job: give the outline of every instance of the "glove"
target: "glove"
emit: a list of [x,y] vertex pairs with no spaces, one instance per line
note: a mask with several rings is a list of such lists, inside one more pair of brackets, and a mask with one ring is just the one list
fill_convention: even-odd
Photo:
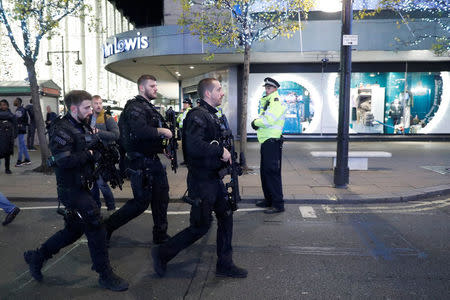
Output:
[[255,131],[259,129],[259,127],[255,125],[255,121],[254,119],[251,123],[251,126]]

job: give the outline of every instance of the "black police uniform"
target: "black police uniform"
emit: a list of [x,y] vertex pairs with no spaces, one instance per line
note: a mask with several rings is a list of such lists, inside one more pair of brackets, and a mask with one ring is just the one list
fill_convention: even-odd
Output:
[[123,111],[119,120],[120,140],[121,145],[126,153],[126,158],[125,163],[127,168],[126,172],[130,180],[134,198],[128,201],[117,211],[108,218],[105,222],[108,233],[110,234],[115,230],[141,214],[147,209],[150,203],[154,222],[153,233],[153,241],[156,243],[164,242],[168,238],[167,233],[167,212],[169,196],[169,188],[166,171],[157,154],[163,152],[163,138],[157,133],[157,128],[167,127],[163,118],[151,103],[142,96],[136,96],[135,98],[128,101]]
[[223,147],[220,141],[221,134],[220,121],[215,114],[217,110],[201,99],[200,105],[189,111],[183,125],[183,150],[188,170],[187,182],[189,197],[200,202],[191,207],[190,226],[174,236],[167,242],[159,247],[158,254],[164,265],[179,253],[206,234],[211,226],[212,218],[212,211],[214,211],[218,222],[217,237],[217,266],[225,268],[233,265],[232,256],[232,245],[231,247],[233,223],[232,211],[228,202],[225,198],[225,190],[224,185],[218,173],[223,164],[220,159],[223,155]]
[[88,185],[93,179],[88,176],[92,174],[94,160],[87,148],[85,137],[90,132],[88,126],[76,121],[69,113],[54,121],[49,131],[49,146],[56,163],[54,168],[56,176],[58,198],[70,212],[65,217],[65,227],[47,240],[38,250],[39,254],[46,260],[50,258],[63,248],[75,242],[85,233],[88,240],[88,245],[93,265],[93,270],[101,274],[111,270],[106,244],[106,230],[102,222],[100,210],[90,193]]

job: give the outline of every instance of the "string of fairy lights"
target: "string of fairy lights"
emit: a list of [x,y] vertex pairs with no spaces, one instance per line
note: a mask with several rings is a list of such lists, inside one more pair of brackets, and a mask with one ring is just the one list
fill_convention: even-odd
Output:
[[[196,5],[200,6],[205,10],[216,10],[225,9],[229,11],[232,19],[229,25],[229,29],[238,31],[241,39],[240,44],[249,45],[258,40],[271,39],[279,35],[281,31],[277,31],[275,26],[267,26],[271,23],[277,23],[281,24],[289,19],[293,19],[300,9],[304,14],[316,7],[320,7],[326,1],[320,0],[311,0],[311,6],[307,2],[302,0],[300,6],[298,1],[290,0],[217,0],[188,0],[187,2],[192,6]],[[405,0],[401,1],[391,0],[353,0],[353,6],[355,10],[373,10],[379,8],[383,10],[392,10],[398,14],[411,32],[412,38],[407,41],[402,41],[398,39],[396,41],[409,46],[415,46],[428,39],[432,39],[436,43],[440,44],[440,51],[444,53],[450,50],[450,0]],[[411,28],[411,24],[417,20],[437,24],[441,30],[440,32],[423,32],[418,28]],[[414,18],[413,16],[419,12],[421,17]],[[212,13],[209,18],[217,18]],[[327,5],[334,1],[326,0]],[[267,27],[271,27],[270,31]]]
[[440,53],[442,54],[450,50],[450,2],[447,0],[406,0],[392,4],[387,1],[386,6],[396,11],[400,14],[408,16],[405,22],[408,22],[415,19],[410,14],[417,12],[421,12],[422,17],[418,18],[422,21],[437,24],[441,28],[442,32],[437,34],[436,33],[422,32],[418,35],[414,34],[414,38],[404,43],[410,46],[415,46],[428,39],[432,39],[441,46],[434,49],[440,49]]

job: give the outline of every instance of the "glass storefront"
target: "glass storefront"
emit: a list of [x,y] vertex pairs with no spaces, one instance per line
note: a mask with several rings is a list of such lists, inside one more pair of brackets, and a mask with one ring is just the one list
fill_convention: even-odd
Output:
[[[350,109],[350,133],[369,134],[407,134],[450,133],[450,124],[444,118],[450,114],[450,72],[364,72],[362,73],[352,73],[351,84]],[[280,84],[279,92],[281,99],[287,107],[286,122],[283,130],[283,134],[328,133],[337,133],[337,128],[339,103],[339,73],[277,73],[275,74],[250,74],[248,115],[249,122],[256,118],[260,100],[264,93],[264,89],[261,85],[264,78],[268,76],[277,80]],[[248,133],[255,133],[249,125]]]
[[[350,127],[357,133],[375,133],[398,134],[409,133],[413,134],[417,133],[430,122],[439,108],[441,102],[443,83],[440,72],[418,72],[410,73],[390,72],[376,73],[352,73],[352,79],[351,98],[350,102],[351,110]],[[339,76],[335,85],[335,96],[338,97]]]

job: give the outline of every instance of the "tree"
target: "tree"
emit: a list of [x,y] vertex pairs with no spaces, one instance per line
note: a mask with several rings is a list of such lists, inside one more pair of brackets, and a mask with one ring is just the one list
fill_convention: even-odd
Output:
[[307,15],[315,0],[199,0],[180,0],[182,5],[182,14],[178,22],[184,28],[189,30],[191,34],[197,36],[202,40],[214,46],[222,48],[238,49],[244,53],[244,68],[242,84],[242,99],[238,100],[239,111],[241,112],[239,128],[241,137],[240,142],[240,151],[245,153],[247,141],[246,137],[247,129],[247,104],[249,71],[251,48],[254,43],[274,39],[280,36],[290,38],[300,27],[298,19],[300,13]]
[[[363,10],[359,13],[359,17],[373,16],[383,10],[391,10],[397,13],[401,19],[397,25],[405,24],[411,33],[411,38],[408,40],[394,39],[399,43],[408,46],[416,45],[426,40],[433,40],[432,50],[438,55],[444,55],[449,54],[450,48],[450,2],[446,0],[380,0],[375,10],[371,11]],[[425,32],[419,27],[410,25],[417,19],[426,22],[436,24],[439,28],[434,32]]]
[[[35,65],[38,57],[41,39],[47,34],[51,34],[58,26],[60,21],[65,17],[69,15],[75,15],[83,11],[86,6],[82,0],[0,0],[0,22],[5,26],[8,37],[13,47],[22,59],[27,70],[33,104],[33,108],[41,152],[41,166],[34,170],[36,171],[49,172],[46,161],[50,154],[45,135],[45,129],[39,97],[39,93]],[[22,47],[18,44],[22,42]]]

